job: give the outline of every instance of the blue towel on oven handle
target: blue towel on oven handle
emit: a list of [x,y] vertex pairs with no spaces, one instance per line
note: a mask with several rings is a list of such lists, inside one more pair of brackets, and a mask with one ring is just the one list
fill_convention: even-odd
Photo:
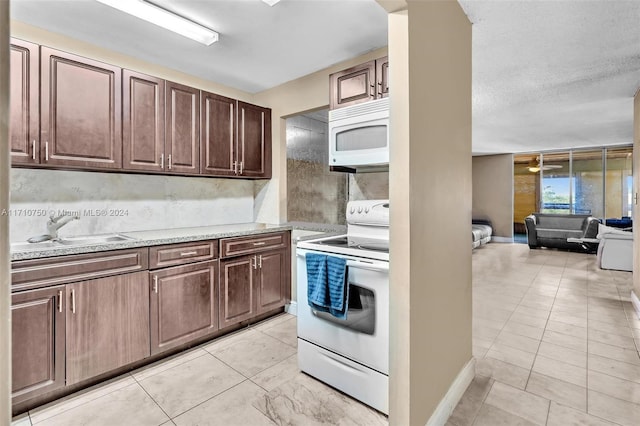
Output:
[[346,319],[348,308],[348,297],[349,287],[347,282],[346,259],[330,256],[312,253],[307,253],[306,256],[308,291],[307,290],[308,304],[313,308],[322,312],[327,312],[340,319]]

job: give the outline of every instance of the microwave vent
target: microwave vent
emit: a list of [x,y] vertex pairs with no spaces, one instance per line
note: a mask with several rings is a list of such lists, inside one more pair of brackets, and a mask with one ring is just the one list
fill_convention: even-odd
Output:
[[389,108],[389,97],[380,99],[337,109],[329,111],[329,121],[339,120],[371,113],[388,110]]

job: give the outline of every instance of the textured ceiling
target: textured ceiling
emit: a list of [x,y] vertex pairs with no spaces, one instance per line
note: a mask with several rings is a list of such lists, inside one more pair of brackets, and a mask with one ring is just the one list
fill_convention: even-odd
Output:
[[[640,0],[550,1],[524,0],[504,1],[458,0],[473,23],[473,152],[477,154],[543,150],[576,147],[627,144],[632,142],[632,98],[640,83]],[[220,32],[220,42],[206,47],[91,0],[11,0],[12,17],[23,22],[250,92],[258,92],[385,45],[387,37],[387,16],[375,0],[282,0],[272,8],[258,0],[153,0],[157,4]]]

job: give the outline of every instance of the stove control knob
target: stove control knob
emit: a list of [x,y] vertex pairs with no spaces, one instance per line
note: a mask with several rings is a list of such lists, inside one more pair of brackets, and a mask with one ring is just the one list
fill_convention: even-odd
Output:
[[365,208],[365,213],[369,213],[370,209],[369,208]]
[[350,212],[350,214],[354,214],[355,212],[355,208],[351,207]]
[[362,213],[363,210],[362,207],[358,207],[358,213]]

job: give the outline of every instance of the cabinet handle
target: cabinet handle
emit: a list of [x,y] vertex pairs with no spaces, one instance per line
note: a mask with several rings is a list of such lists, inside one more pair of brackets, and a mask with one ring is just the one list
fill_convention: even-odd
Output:
[[49,160],[49,156],[48,141],[45,141],[45,161],[47,161]]
[[191,251],[187,252],[182,252],[181,251],[180,256],[191,256],[196,255],[199,253],[196,251]]
[[32,142],[32,159],[35,160],[36,160],[36,142],[35,138]]
[[62,313],[63,312],[62,307],[62,302],[63,292],[61,289],[58,293],[58,312]]
[[237,161],[234,161],[232,166],[233,166],[234,175],[235,173],[237,176],[238,172],[237,165]]
[[172,166],[172,156],[170,153],[168,156],[168,169],[171,170]]
[[267,243],[263,241],[261,242],[256,242],[252,244],[255,246],[261,246],[266,244]]
[[242,175],[243,173],[243,161],[241,161],[240,164],[240,169],[239,174]]
[[157,295],[158,291],[158,276],[154,276],[153,280],[154,280],[153,286],[153,290]]
[[262,268],[262,257],[260,254],[258,258],[259,260],[259,268]]
[[160,156],[160,163],[161,169],[164,169],[164,154],[163,152]]
[[76,312],[76,304],[75,295],[75,291],[73,288],[71,291],[71,297],[72,313],[75,314]]
[[370,97],[375,98],[375,93],[376,93],[375,89],[375,85],[371,84],[373,85],[370,85],[371,89],[372,89],[370,93]]
[[252,259],[251,263],[251,267],[252,266],[254,270],[257,269],[257,260],[255,255]]

